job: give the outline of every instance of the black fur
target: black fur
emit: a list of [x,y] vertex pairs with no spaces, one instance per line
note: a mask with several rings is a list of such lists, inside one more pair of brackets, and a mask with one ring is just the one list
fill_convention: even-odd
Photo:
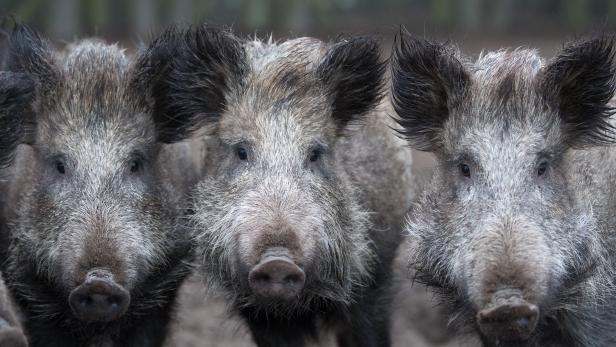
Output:
[[392,345],[390,333],[391,329],[391,305],[393,298],[393,285],[392,280],[393,276],[392,265],[400,239],[397,233],[387,241],[383,236],[374,236],[377,232],[373,230],[371,239],[375,242],[375,250],[378,260],[373,271],[374,277],[370,286],[356,289],[357,302],[342,310],[338,311],[339,318],[343,323],[343,329],[337,333],[337,342],[340,347],[352,347],[356,346],[369,347],[387,347]]
[[26,75],[20,73],[4,72],[0,72],[0,168],[5,168],[9,166],[12,161],[16,147],[22,141],[22,137],[24,130],[24,124],[27,120],[34,92],[34,82]]
[[[143,273],[142,269],[135,269],[140,274],[135,288],[131,288],[130,303],[127,313],[117,320],[107,324],[97,323],[86,324],[75,317],[68,303],[68,297],[73,283],[62,276],[60,269],[50,269],[48,264],[41,265],[40,258],[32,254],[39,252],[19,232],[25,228],[32,228],[32,224],[23,227],[24,217],[32,221],[32,215],[16,216],[14,211],[4,211],[0,223],[0,265],[8,287],[25,318],[25,327],[31,346],[80,346],[105,342],[96,340],[109,337],[114,346],[162,346],[173,311],[176,294],[181,283],[190,272],[187,262],[191,261],[192,251],[188,238],[180,227],[171,234],[178,239],[166,238],[164,247],[151,272]],[[53,97],[63,85],[74,82],[63,75],[55,63],[54,52],[44,39],[26,27],[17,25],[11,37],[11,55],[7,66],[12,72],[0,73],[0,83],[6,77],[17,85],[6,93],[4,84],[0,85],[0,106],[7,101],[20,101],[20,108],[35,106],[26,110],[31,113],[33,123],[48,116],[48,112],[58,106]],[[129,76],[133,72],[139,76],[134,78],[135,87],[144,88],[127,90],[136,100],[144,96],[156,76],[154,72],[161,66],[161,55],[156,59],[153,53],[147,57],[141,57],[135,67],[137,71],[121,71]],[[43,175],[31,177],[36,182],[7,207],[17,209],[32,201],[21,201],[25,195],[48,195]],[[142,200],[144,210],[160,216],[166,211],[171,212],[159,220],[174,221],[177,206],[162,206],[155,201]],[[104,96],[96,96],[110,86],[92,77],[92,82],[84,85],[79,91],[93,96],[95,109]],[[106,109],[96,109],[96,117],[117,114],[132,116],[132,112],[113,112],[120,104],[115,98]],[[149,174],[142,181],[154,190],[153,197],[163,193],[157,189],[162,185]],[[10,112],[18,116],[13,126],[22,131],[24,122],[31,118],[20,117],[19,112]],[[133,104],[129,111],[135,110],[147,112],[142,106]],[[152,153],[161,145],[149,139]],[[51,217],[38,209],[36,214],[45,220]],[[165,225],[156,226],[151,232],[162,232]],[[176,126],[181,130],[181,124],[171,123],[164,129],[170,132],[169,126]],[[33,144],[45,150],[46,142]],[[62,106],[80,108],[81,104]],[[32,101],[34,94],[42,100]],[[74,112],[77,118],[84,113]],[[92,76],[86,65],[85,71]],[[54,225],[61,229],[64,225]],[[45,201],[44,197],[36,202]]]
[[439,147],[438,133],[450,115],[450,110],[460,99],[464,90],[470,82],[470,78],[459,59],[455,56],[455,51],[450,47],[414,37],[402,28],[395,40],[391,66],[392,84],[392,104],[398,116],[397,121],[402,128],[398,133],[407,140],[412,147],[421,150],[434,150]]
[[591,39],[575,43],[568,46],[543,70],[539,86],[541,92],[547,92],[548,102],[557,110],[562,119],[569,144],[574,147],[580,147],[616,143],[616,136],[615,129],[609,124],[608,119],[616,111],[608,103],[616,91],[616,68],[614,59],[615,53],[613,37],[601,36]]
[[330,91],[333,105],[332,114],[338,125],[343,126],[359,117],[374,108],[380,101],[384,95],[384,74],[386,63],[381,60],[378,40],[365,37],[358,37],[342,41],[332,46],[328,51],[317,69],[317,74]]
[[[118,320],[107,324],[86,324],[76,318],[68,304],[68,294],[58,287],[48,276],[37,271],[37,262],[26,254],[13,259],[31,259],[27,264],[8,262],[5,274],[7,284],[13,296],[20,307],[25,319],[24,328],[29,338],[30,346],[57,346],[76,347],[91,343],[92,336],[103,334],[110,337],[116,346],[161,346],[164,341],[172,315],[177,291],[180,285],[189,274],[191,269],[187,262],[188,256],[192,251],[190,245],[180,241],[171,255],[159,265],[158,270],[152,273],[132,292],[130,306],[126,314]],[[16,238],[13,242],[19,242]]]
[[49,42],[40,36],[37,32],[22,24],[16,24],[11,34],[9,41],[9,56],[7,62],[7,70],[15,72],[25,73],[31,76],[36,82],[38,88],[37,92],[44,93],[52,90],[57,86],[58,80],[57,72],[54,68],[52,62],[52,52]]
[[225,95],[229,90],[229,85],[241,83],[241,79],[247,69],[245,53],[239,42],[227,31],[203,25],[190,30],[181,30],[177,28],[170,28],[150,46],[150,54],[159,55],[163,49],[163,55],[173,54],[170,65],[162,68],[164,77],[159,79],[152,87],[152,98],[154,102],[154,118],[159,128],[162,142],[172,142],[188,136],[196,129],[210,121],[217,120],[226,105]]

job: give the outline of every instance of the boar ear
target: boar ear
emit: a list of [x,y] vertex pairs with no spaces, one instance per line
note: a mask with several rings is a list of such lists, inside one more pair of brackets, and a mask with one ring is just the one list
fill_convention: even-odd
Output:
[[229,32],[221,29],[204,26],[185,30],[174,28],[169,29],[149,46],[146,51],[143,60],[140,64],[146,64],[145,74],[151,77],[146,79],[153,110],[154,120],[158,129],[160,141],[169,143],[183,140],[191,136],[193,132],[205,125],[217,121],[225,109],[228,95],[233,86],[240,83],[247,68],[245,52],[240,42]]
[[53,58],[53,52],[47,40],[43,39],[37,32],[22,24],[16,24],[9,38],[9,55],[7,61],[7,70],[15,72],[27,74],[36,81],[37,87],[37,92],[42,93],[53,91],[58,82],[58,73],[54,65]]
[[546,96],[548,104],[556,110],[561,118],[566,141],[572,147],[607,144],[616,142],[615,130],[609,123],[610,116],[615,112],[609,103],[616,89],[614,51],[614,42],[612,37],[602,36],[569,45],[548,65],[542,70],[538,84],[539,92]]
[[391,66],[392,92],[392,103],[397,116],[397,122],[403,128],[398,130],[399,134],[407,140],[412,147],[421,150],[433,151],[440,147],[439,137],[445,122],[449,118],[451,109],[460,102],[470,82],[470,77],[458,57],[456,50],[448,46],[413,37],[406,30],[402,29],[395,39]]
[[339,126],[343,127],[349,122],[357,119],[378,105],[383,96],[385,63],[381,59],[380,55],[379,42],[372,38],[356,37],[334,44],[326,53],[323,59],[317,68],[317,76],[325,85],[331,96],[332,104],[332,114]]
[[10,165],[16,148],[18,144],[23,143],[26,136],[27,127],[26,126],[30,119],[33,99],[35,89],[33,80],[24,74],[9,72],[0,72],[0,168],[4,168]]

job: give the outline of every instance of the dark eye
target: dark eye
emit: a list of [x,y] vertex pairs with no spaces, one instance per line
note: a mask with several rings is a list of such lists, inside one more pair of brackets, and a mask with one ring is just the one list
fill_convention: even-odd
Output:
[[240,146],[239,145],[236,149],[236,153],[238,158],[243,161],[247,160],[248,159],[248,155],[247,151],[244,147]]
[[142,163],[141,160],[137,159],[133,159],[130,164],[130,172],[134,174],[139,172],[140,171],[142,167]]
[[313,149],[311,152],[310,156],[309,158],[310,162],[315,162],[319,160],[322,154],[322,150],[318,149]]
[[60,160],[56,160],[55,163],[55,167],[58,173],[64,175],[65,173],[66,172],[64,163]]
[[541,162],[538,167],[537,170],[537,176],[542,176],[546,173],[548,165],[547,162]]
[[471,172],[470,167],[466,164],[463,163],[459,165],[459,169],[461,174],[466,177],[470,177],[471,176]]

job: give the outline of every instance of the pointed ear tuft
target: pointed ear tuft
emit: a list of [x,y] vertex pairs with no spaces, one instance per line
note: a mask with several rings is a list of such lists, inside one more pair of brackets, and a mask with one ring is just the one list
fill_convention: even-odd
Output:
[[391,69],[392,81],[392,104],[398,116],[397,121],[402,128],[397,132],[408,141],[411,146],[419,150],[433,151],[440,147],[440,140],[439,136],[446,120],[450,117],[451,108],[459,103],[470,83],[470,77],[458,57],[457,51],[448,46],[413,37],[406,30],[402,29],[395,40]]
[[539,77],[538,92],[545,95],[549,105],[556,110],[561,118],[566,140],[572,147],[580,147],[609,144],[616,142],[616,131],[608,120],[616,111],[609,103],[616,90],[614,37],[600,36],[569,45],[548,65],[543,69]]
[[380,57],[380,50],[378,41],[372,38],[356,37],[334,44],[326,53],[317,70],[318,77],[325,85],[331,95],[332,103],[332,114],[338,125],[344,127],[348,122],[356,120],[378,105],[383,96],[385,64]]
[[59,80],[57,71],[54,66],[53,51],[47,40],[43,39],[37,32],[22,24],[16,24],[9,38],[9,55],[7,61],[7,70],[20,73],[25,73],[35,80],[40,93],[46,93],[54,90],[57,85]]
[[245,53],[240,41],[227,31],[203,25],[199,27],[185,30],[172,27],[155,40],[145,52],[139,64],[146,66],[141,71],[139,80],[145,82],[152,105],[154,118],[158,128],[160,141],[169,143],[184,140],[204,125],[216,121],[224,110],[229,92],[236,84],[240,84],[248,68]]
[[32,106],[35,90],[35,83],[25,74],[9,72],[0,72],[0,168],[6,168],[12,161],[17,145],[24,143],[27,130],[26,126],[30,121]]

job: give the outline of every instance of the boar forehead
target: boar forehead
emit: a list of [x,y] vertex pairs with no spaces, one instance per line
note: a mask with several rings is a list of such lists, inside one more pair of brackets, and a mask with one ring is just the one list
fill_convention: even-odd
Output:
[[550,111],[542,95],[542,91],[537,89],[537,76],[544,63],[534,50],[519,49],[512,51],[501,51],[489,53],[480,57],[474,64],[470,65],[472,83],[458,104],[451,106],[452,114],[445,125],[444,144],[449,153],[454,155],[473,154],[480,163],[492,162],[498,165],[518,163],[525,157],[532,157],[557,151],[560,141],[558,128],[559,120],[556,114]]
[[152,121],[129,86],[131,65],[123,50],[115,45],[108,45],[95,41],[84,41],[68,48],[66,53],[57,56],[57,62],[60,67],[60,85],[54,93],[44,96],[40,111],[41,115],[37,132],[38,141],[43,143],[53,151],[73,151],[85,155],[88,151],[106,153],[125,153],[142,143],[152,143],[155,138],[155,129]]
[[445,152],[441,154],[445,163],[451,166],[449,171],[457,173],[456,166],[462,161],[472,166],[473,175],[490,188],[489,193],[497,195],[501,193],[508,196],[516,192],[520,193],[532,191],[528,180],[533,178],[537,166],[542,159],[557,159],[564,148],[557,114],[550,111],[537,87],[538,74],[543,64],[534,50],[496,51],[481,57],[470,67],[472,82],[459,104],[452,107],[452,115],[445,124],[443,137]]
[[271,40],[267,42],[257,40],[246,42],[244,47],[253,73],[270,68],[273,65],[283,64],[289,66],[305,66],[307,62],[310,64],[316,64],[320,59],[324,53],[326,48],[322,41],[312,38],[299,38],[291,40],[285,41],[279,44]]
[[221,120],[220,127],[221,137],[232,141],[247,140],[259,144],[279,142],[284,139],[293,139],[297,146],[327,137],[327,129],[334,127],[330,117],[331,107],[325,87],[317,78],[314,70],[324,51],[323,43],[315,39],[303,38],[278,44],[270,42],[266,43],[259,41],[248,42],[245,46],[251,69],[243,84],[231,97],[230,105]]

